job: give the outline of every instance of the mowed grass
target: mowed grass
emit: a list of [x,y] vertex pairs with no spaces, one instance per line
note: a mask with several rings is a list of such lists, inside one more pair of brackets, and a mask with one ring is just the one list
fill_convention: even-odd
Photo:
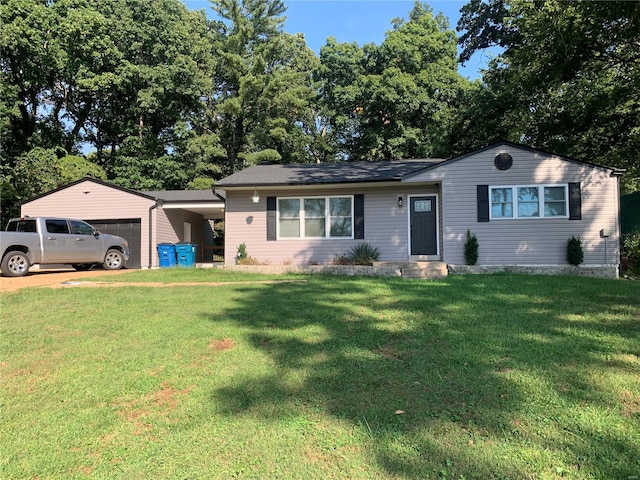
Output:
[[[631,282],[562,277],[497,275],[456,277],[434,282],[325,276],[291,277],[306,282],[212,286],[28,289],[2,295],[0,477],[4,479],[97,478],[144,479],[283,478],[390,479],[640,479],[640,284]],[[110,277],[115,281],[173,281],[185,271],[153,271]],[[272,277],[192,270],[200,281],[261,280]]]

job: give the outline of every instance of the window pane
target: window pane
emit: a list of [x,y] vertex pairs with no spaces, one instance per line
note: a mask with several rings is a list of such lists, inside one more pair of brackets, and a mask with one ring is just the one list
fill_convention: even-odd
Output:
[[491,190],[491,213],[493,218],[509,218],[513,217],[512,192],[512,188],[495,188]]
[[512,188],[495,188],[491,190],[492,203],[508,202],[512,202]]
[[279,199],[279,214],[281,219],[286,218],[299,218],[300,212],[300,199]]
[[300,237],[300,219],[280,219],[280,237]]
[[57,234],[68,234],[69,231],[66,220],[57,220],[47,219],[46,224],[47,232]]
[[544,187],[544,197],[545,201],[560,201],[565,202],[565,187]]
[[564,201],[562,202],[551,202],[545,203],[544,212],[545,216],[566,216],[566,205]]
[[325,199],[304,199],[305,218],[325,218]]
[[331,226],[330,237],[351,237],[351,226],[352,222],[350,217],[340,217],[338,218],[331,218]]
[[492,204],[492,218],[500,218],[502,217],[509,218],[513,217],[512,203],[504,203],[500,204]]
[[300,199],[279,199],[279,217],[280,237],[300,237]]
[[518,202],[538,202],[539,199],[538,194],[538,187],[518,187],[517,192],[518,190]]
[[544,216],[567,216],[566,207],[566,191],[565,187],[544,187],[544,194],[545,203],[544,208]]
[[518,217],[539,217],[539,196],[538,187],[518,187]]
[[311,218],[305,218],[305,237],[325,237],[325,219],[323,218],[319,219]]
[[340,198],[330,198],[330,216],[347,216],[351,217],[351,197],[344,197]]
[[76,221],[72,221],[71,223],[72,227],[72,232],[73,234],[84,235],[92,235],[93,233],[92,227],[83,222]]

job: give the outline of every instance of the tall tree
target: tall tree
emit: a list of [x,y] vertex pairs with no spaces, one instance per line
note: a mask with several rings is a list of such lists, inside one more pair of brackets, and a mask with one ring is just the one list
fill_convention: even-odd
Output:
[[449,154],[449,148],[442,141],[451,123],[452,115],[466,82],[457,72],[456,35],[449,27],[447,20],[441,14],[434,16],[430,7],[417,1],[407,20],[395,19],[381,46],[370,44],[360,48],[354,44],[338,44],[331,38],[321,50],[321,67],[317,73],[323,84],[323,101],[327,118],[331,118],[331,127],[335,129],[342,155],[352,159],[391,159],[424,157]]
[[179,159],[166,163],[175,150],[177,125],[187,120],[200,106],[201,93],[209,89],[211,56],[204,13],[191,12],[178,0],[113,0],[105,3],[88,0],[6,0],[0,7],[0,73],[2,77],[2,111],[8,113],[8,120],[0,125],[6,128],[1,137],[3,164],[12,167],[20,156],[35,148],[61,148],[70,153],[96,148],[92,159],[106,170],[111,179],[138,188],[180,187],[187,183],[186,175],[167,175],[168,171],[184,171]]
[[[286,7],[282,0],[212,0],[212,7],[220,19],[212,24],[217,31],[213,49],[218,62],[213,77],[214,89],[206,99],[207,107],[202,117],[196,124],[199,135],[204,135],[211,140],[211,145],[218,141],[225,155],[218,157],[221,175],[229,174],[251,163],[263,161],[299,162],[308,160],[308,149],[315,134],[313,109],[316,94],[310,74],[318,59],[307,46],[302,35],[289,35],[282,31]],[[217,155],[222,152],[213,147],[210,151]]]
[[503,55],[493,62],[483,78],[487,88],[479,94],[493,99],[500,109],[491,119],[480,117],[476,126],[489,119],[495,130],[508,130],[519,140],[537,147],[595,162],[626,168],[628,172],[623,179],[623,186],[630,191],[640,189],[640,47],[640,4],[636,2],[600,2],[551,0],[536,2],[520,0],[473,0],[464,7],[458,29],[466,31],[461,38],[463,61],[479,49],[496,44],[504,48]]

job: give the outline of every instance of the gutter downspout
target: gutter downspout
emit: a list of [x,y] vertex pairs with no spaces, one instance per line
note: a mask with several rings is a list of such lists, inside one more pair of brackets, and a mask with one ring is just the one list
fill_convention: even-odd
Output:
[[149,207],[149,215],[148,219],[149,225],[148,237],[149,235],[148,248],[148,269],[152,269],[153,247],[153,210],[157,208],[161,205],[161,200],[155,197],[155,203]]

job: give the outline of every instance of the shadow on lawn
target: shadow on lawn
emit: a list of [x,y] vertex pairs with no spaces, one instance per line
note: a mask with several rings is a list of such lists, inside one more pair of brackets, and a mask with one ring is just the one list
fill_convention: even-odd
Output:
[[[599,281],[561,278],[483,276],[457,277],[433,283],[315,277],[305,284],[286,284],[248,290],[235,310],[226,311],[228,319],[248,328],[249,343],[273,357],[276,373],[214,392],[215,398],[229,414],[270,412],[281,411],[283,416],[302,406],[316,408],[361,427],[378,465],[391,475],[417,477],[446,475],[450,478],[539,478],[541,461],[557,461],[562,465],[545,465],[551,475],[562,474],[557,468],[580,470],[587,476],[627,479],[639,474],[637,442],[603,423],[589,424],[593,414],[627,417],[635,433],[640,431],[638,412],[621,413],[616,396],[590,373],[615,368],[637,369],[640,346],[640,299],[627,306]],[[296,372],[304,372],[304,385],[291,386],[288,377]],[[619,355],[635,357],[635,363],[614,363]],[[582,417],[580,410],[592,412]]]

